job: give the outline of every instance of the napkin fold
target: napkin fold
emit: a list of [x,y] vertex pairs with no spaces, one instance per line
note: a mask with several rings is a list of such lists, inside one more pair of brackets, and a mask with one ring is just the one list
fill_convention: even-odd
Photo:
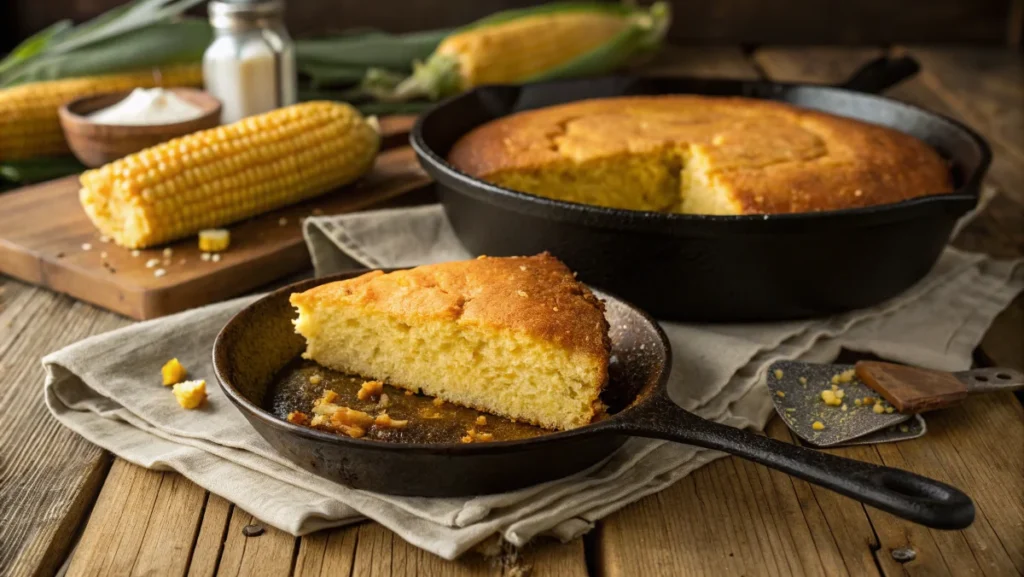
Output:
[[[259,296],[250,296],[204,307],[92,337],[45,356],[45,401],[55,418],[91,441],[139,466],[175,471],[243,508],[264,522],[296,535],[370,518],[390,528],[407,541],[450,560],[496,533],[517,546],[546,533],[567,541],[589,530],[595,521],[640,498],[661,490],[722,454],[657,440],[632,439],[604,462],[571,477],[504,494],[444,499],[397,497],[350,489],[295,467],[271,448],[225,397],[214,378],[210,353],[215,335],[230,317]],[[779,359],[831,362],[842,348],[875,353],[895,361],[948,370],[968,368],[972,352],[994,317],[1024,288],[1023,261],[999,261],[947,247],[932,273],[901,296],[872,308],[821,319],[778,323],[730,325],[661,323],[674,347],[670,394],[677,403],[703,417],[733,426],[762,429],[772,408],[763,379],[766,366]],[[304,231],[318,276],[356,267],[401,267],[470,257],[457,240],[440,207],[435,205],[307,219]],[[159,385],[159,367],[171,357],[178,357],[194,378],[206,378],[210,399],[199,411],[180,410],[169,390]]]

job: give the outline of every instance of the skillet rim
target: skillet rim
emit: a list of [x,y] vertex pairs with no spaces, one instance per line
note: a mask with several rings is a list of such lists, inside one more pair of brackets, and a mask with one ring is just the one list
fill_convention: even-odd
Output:
[[[245,397],[227,378],[229,333],[238,330],[234,327],[241,325],[257,305],[273,298],[280,298],[299,289],[304,290],[327,283],[356,277],[378,269],[386,273],[414,267],[377,268],[362,268],[317,278],[300,280],[265,294],[236,312],[218,333],[212,349],[213,369],[221,389],[236,407],[248,417],[257,417],[260,422],[289,434],[293,434],[312,440],[351,446],[356,449],[375,450],[420,454],[468,455],[508,453],[539,445],[568,441],[581,437],[612,433],[615,426],[624,420],[628,413],[662,396],[668,397],[667,383],[672,367],[672,351],[667,336],[656,320],[643,310],[629,302],[603,290],[591,288],[599,293],[599,298],[615,300],[636,313],[653,329],[665,359],[656,383],[648,396],[637,403],[629,405],[606,419],[565,431],[556,431],[531,438],[480,443],[399,443],[353,438],[293,424],[271,414]],[[259,427],[254,427],[262,437]]]
[[[588,218],[587,226],[635,228],[638,222],[645,227],[700,223],[709,227],[727,223],[739,223],[754,227],[773,226],[766,223],[786,224],[849,221],[865,217],[889,216],[893,218],[906,210],[941,205],[977,204],[980,198],[980,185],[991,164],[992,158],[991,148],[981,135],[959,121],[939,113],[883,96],[830,85],[684,76],[650,76],[610,75],[590,78],[553,80],[515,85],[483,85],[440,101],[418,116],[410,133],[409,140],[421,163],[466,186],[466,190],[457,190],[461,194],[468,194],[493,204],[495,199],[507,201],[502,208],[514,210],[526,205],[546,210],[546,217],[570,221]],[[612,208],[554,199],[513,190],[493,184],[458,170],[426,143],[423,134],[423,127],[430,117],[443,109],[458,105],[460,100],[469,99],[486,90],[551,86],[578,86],[593,82],[624,82],[636,80],[651,82],[688,82],[737,87],[736,94],[711,94],[724,97],[737,96],[765,100],[771,99],[744,94],[745,87],[758,87],[777,93],[788,90],[812,90],[864,99],[870,103],[919,114],[951,126],[972,141],[980,153],[979,162],[972,172],[964,177],[963,183],[952,192],[922,196],[897,202],[863,207],[813,212],[736,215],[711,215],[670,213]],[[682,94],[707,95],[703,92],[647,92],[636,95]],[[835,111],[815,109],[830,114],[846,117]],[[799,108],[807,107],[783,101]],[[576,102],[587,98],[579,98],[567,102]],[[965,207],[958,216],[971,208]]]

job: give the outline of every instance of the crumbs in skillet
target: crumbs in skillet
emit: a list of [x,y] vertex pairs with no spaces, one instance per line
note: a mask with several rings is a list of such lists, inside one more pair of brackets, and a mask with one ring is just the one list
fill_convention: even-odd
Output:
[[366,412],[335,404],[339,396],[335,391],[329,389],[324,391],[323,395],[315,401],[312,410],[312,418],[303,412],[293,411],[288,414],[287,420],[294,424],[340,433],[353,438],[360,438],[366,435],[367,430],[374,427],[385,429],[404,429],[408,424],[408,420],[400,420],[391,418],[386,412],[381,412],[374,416]]
[[528,438],[549,432],[526,423],[516,423],[503,417],[482,414],[477,410],[449,403],[435,402],[434,398],[395,387],[381,381],[330,370],[305,359],[296,359],[275,376],[262,402],[270,413],[293,424],[345,436],[387,442],[416,443],[460,443],[466,436],[468,443]]

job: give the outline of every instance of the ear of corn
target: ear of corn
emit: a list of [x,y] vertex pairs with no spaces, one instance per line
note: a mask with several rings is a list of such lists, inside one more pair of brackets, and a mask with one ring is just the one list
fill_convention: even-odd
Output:
[[380,136],[354,107],[343,103],[315,101],[283,108],[227,125],[187,135],[133,154],[82,175],[80,199],[87,214],[100,231],[125,248],[144,248],[192,235],[204,229],[215,228],[316,196],[353,181],[370,169],[379,147]]
[[366,87],[378,97],[401,100],[422,96],[434,99],[484,84],[505,84],[606,73],[619,67],[638,54],[656,47],[664,37],[670,21],[670,12],[667,3],[659,2],[647,8],[605,3],[558,3],[500,13],[457,31],[444,39],[426,63],[415,65],[414,74],[391,91]]
[[174,86],[202,86],[202,66],[191,64],[166,67],[128,73],[85,77],[28,83],[5,89],[0,89],[0,161],[67,154],[68,149],[64,139],[57,112],[60,107],[70,101],[82,97],[108,92],[126,91],[137,87]]

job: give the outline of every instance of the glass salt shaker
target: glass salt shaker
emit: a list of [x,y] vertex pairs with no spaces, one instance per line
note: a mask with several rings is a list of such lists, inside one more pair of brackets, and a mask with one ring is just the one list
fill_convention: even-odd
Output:
[[206,90],[222,102],[222,123],[231,123],[251,115],[263,113],[276,108],[293,104],[297,101],[297,82],[294,44],[282,21],[284,6],[280,0],[212,0],[208,6],[209,20],[215,32],[215,38],[203,55],[203,73]]

